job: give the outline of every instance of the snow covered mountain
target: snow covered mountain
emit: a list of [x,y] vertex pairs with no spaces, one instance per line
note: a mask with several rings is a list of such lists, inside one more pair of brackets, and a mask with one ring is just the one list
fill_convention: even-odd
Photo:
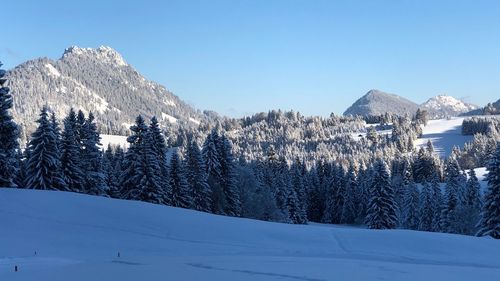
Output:
[[431,98],[420,106],[421,109],[425,109],[429,114],[429,117],[432,119],[446,118],[447,117],[458,116],[462,114],[478,108],[478,106],[464,102],[451,96],[445,95],[438,95],[438,96]]
[[387,93],[377,90],[370,90],[369,92],[359,99],[350,107],[344,112],[344,115],[359,115],[363,116],[376,115],[380,115],[387,112],[392,114],[401,115],[413,115],[418,108],[424,109],[428,112],[431,119],[438,119],[458,116],[471,111],[478,109],[478,106],[464,102],[451,96],[445,95],[440,95],[431,98],[426,102],[420,105],[397,95]]
[[[349,280],[484,280],[497,280],[500,275],[500,244],[494,239],[449,234],[402,230],[370,230],[356,227],[323,225],[293,225],[222,216],[135,201],[126,201],[66,192],[0,188],[0,227],[2,231],[0,242],[0,280],[36,281],[131,280],[239,280],[243,281],[298,280],[306,281]],[[13,271],[18,265],[18,272]]]
[[476,109],[463,114],[461,115],[465,116],[482,115],[500,115],[500,99],[495,102],[491,103],[488,103],[485,107],[479,108]]
[[14,116],[26,129],[29,134],[33,129],[41,107],[46,104],[60,117],[64,116],[71,106],[86,112],[92,111],[96,116],[97,121],[102,133],[115,134],[124,134],[137,115],[141,114],[146,117],[157,116],[164,125],[179,123],[197,126],[199,122],[208,116],[186,104],[163,86],[146,79],[124,60],[120,54],[112,48],[103,46],[96,48],[82,48],[74,46],[65,50],[61,58],[57,60],[46,58],[40,58],[28,61],[9,71],[7,75],[8,84],[14,97]]
[[413,115],[417,111],[418,105],[415,103],[397,95],[383,92],[378,90],[372,89],[359,99],[343,113],[346,115],[359,115],[364,116],[385,114],[386,112],[398,115],[407,115],[405,114]]

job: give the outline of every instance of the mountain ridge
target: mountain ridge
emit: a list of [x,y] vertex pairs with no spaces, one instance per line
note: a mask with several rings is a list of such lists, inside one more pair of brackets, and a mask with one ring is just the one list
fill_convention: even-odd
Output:
[[400,96],[393,94],[384,92],[376,89],[372,89],[356,101],[344,112],[344,115],[359,115],[363,116],[376,115],[380,115],[387,112],[398,115],[414,114],[418,108],[418,104]]
[[55,60],[45,57],[29,60],[7,71],[8,84],[14,97],[13,116],[24,129],[26,135],[34,130],[40,109],[47,104],[56,114],[58,118],[64,117],[71,106],[86,113],[92,111],[96,116],[97,125],[102,133],[115,134],[126,134],[129,126],[133,123],[137,115],[142,115],[147,118],[157,115],[162,126],[179,125],[198,126],[200,122],[211,117],[200,111],[193,108],[171,92],[163,85],[147,79],[134,68],[126,62],[118,52],[110,47],[86,48],[72,46],[67,48],[59,59]]

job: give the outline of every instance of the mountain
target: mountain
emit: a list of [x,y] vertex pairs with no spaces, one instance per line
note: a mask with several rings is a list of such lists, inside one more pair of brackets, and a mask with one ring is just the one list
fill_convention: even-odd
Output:
[[152,81],[148,80],[127,63],[118,52],[109,47],[102,46],[98,48],[82,48],[74,46],[66,49],[60,59],[39,58],[28,61],[8,71],[7,75],[9,86],[14,97],[14,106],[13,115],[22,126],[27,134],[34,130],[40,109],[45,104],[49,105],[59,118],[63,117],[71,107],[86,113],[92,111],[96,116],[96,120],[102,133],[113,134],[125,134],[139,113],[148,118],[155,114],[163,126],[184,124],[197,126],[203,120],[211,117],[191,107],[161,85]]
[[359,115],[364,116],[385,114],[387,112],[398,115],[403,115],[407,114],[412,115],[417,111],[418,105],[415,103],[397,95],[387,93],[374,89],[367,92],[364,96],[359,99],[343,113],[346,115]]
[[478,106],[464,102],[451,96],[445,95],[438,95],[438,96],[431,98],[420,106],[421,109],[424,109],[428,112],[431,119],[437,119],[444,118],[452,116],[457,116],[470,111],[478,108]]
[[473,110],[466,113],[462,114],[462,116],[484,115],[499,115],[500,113],[500,99],[495,102],[491,103],[490,103],[484,107]]

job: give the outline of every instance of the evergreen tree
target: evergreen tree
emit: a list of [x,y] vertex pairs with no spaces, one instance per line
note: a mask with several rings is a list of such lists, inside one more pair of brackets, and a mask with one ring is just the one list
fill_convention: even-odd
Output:
[[232,147],[230,142],[225,136],[221,136],[220,141],[219,152],[221,168],[221,184],[225,199],[226,204],[224,207],[224,213],[230,216],[241,216],[241,205],[239,193],[236,184],[235,165],[232,153]]
[[469,177],[467,180],[467,182],[465,190],[465,195],[463,205],[471,208],[477,210],[481,210],[481,206],[480,185],[474,169],[470,169],[472,170],[469,170]]
[[110,143],[103,154],[102,167],[105,183],[108,188],[107,195],[113,197],[117,191],[118,187],[118,177],[115,172],[115,168],[116,159]]
[[451,156],[448,160],[446,167],[446,179],[445,192],[444,203],[441,220],[441,226],[443,231],[453,233],[458,232],[456,224],[458,223],[460,219],[457,215],[457,209],[459,205],[459,196],[461,187],[462,177],[460,173],[460,167],[455,157]]
[[308,182],[307,195],[308,206],[307,211],[307,216],[309,221],[320,222],[323,216],[323,210],[322,205],[323,201],[322,198],[325,194],[321,192],[321,188],[320,181],[318,175],[317,167],[313,167],[309,173],[307,178]]
[[397,220],[395,211],[394,192],[391,186],[390,179],[390,173],[388,168],[384,161],[381,159],[375,163],[374,172],[370,189],[370,200],[367,212],[366,223],[370,229],[391,229],[396,227]]
[[171,159],[170,164],[169,184],[170,188],[170,205],[175,207],[188,208],[192,205],[192,199],[189,193],[189,189],[188,184],[186,180],[186,175],[183,168],[177,152],[174,152]]
[[69,191],[78,192],[84,192],[84,174],[81,168],[81,153],[75,129],[77,125],[76,113],[72,108],[64,121],[64,130],[62,134],[61,147],[61,169],[64,181]]
[[139,115],[136,119],[134,125],[130,127],[131,135],[126,139],[129,144],[129,148],[125,154],[122,165],[123,169],[119,175],[121,188],[119,197],[125,199],[139,200],[139,195],[136,189],[139,183],[138,180],[137,172],[141,170],[142,162],[143,158],[141,154],[143,153],[144,141],[148,133],[148,129],[142,116]]
[[211,197],[212,208],[212,212],[216,214],[224,214],[224,210],[225,200],[224,196],[220,182],[221,174],[221,166],[219,152],[217,148],[217,144],[220,140],[216,129],[213,129],[206,139],[203,145],[202,152],[202,156],[204,160],[206,170],[208,177],[208,182],[211,189],[212,199]]
[[329,187],[326,189],[327,193],[325,209],[324,214],[322,221],[325,223],[331,223],[336,224],[340,223],[342,216],[342,212],[344,204],[344,199],[345,193],[343,181],[343,170],[341,166],[334,165],[332,168],[330,183]]
[[105,179],[105,175],[103,169],[103,157],[101,149],[100,136],[97,130],[97,127],[94,121],[94,116],[91,111],[86,119],[81,132],[81,140],[83,149],[81,151],[81,166],[83,167],[84,177],[84,189],[87,194],[98,195],[103,195],[107,193],[109,188]]
[[[159,173],[160,173],[160,184],[166,196],[168,193],[169,188],[168,173],[169,175],[167,156],[167,147],[164,135],[162,134],[157,118],[152,116],[149,128],[149,132],[151,133],[153,141],[153,148],[159,163],[160,169]],[[168,198],[164,198],[164,201],[168,202]]]
[[419,192],[415,183],[409,183],[406,187],[406,191],[404,201],[405,202],[403,216],[404,214],[403,222],[403,226],[408,229],[417,230],[420,224],[420,215],[419,211],[420,205],[420,196]]
[[189,189],[192,199],[192,208],[196,210],[207,212],[211,212],[211,191],[210,187],[208,183],[208,177],[201,153],[200,149],[193,139],[189,144],[187,150],[186,156],[187,168],[187,178]]
[[23,153],[20,149],[19,149],[17,153],[17,157],[18,165],[17,163],[18,169],[18,171],[16,176],[14,180],[15,185],[19,188],[26,188],[27,186],[26,179],[27,175],[26,166],[26,159],[28,159],[29,155],[29,150],[25,149]]
[[434,209],[435,208],[434,203],[433,192],[430,183],[425,180],[422,184],[422,188],[420,202],[421,202],[419,214],[420,214],[419,230],[426,231],[433,231]]
[[123,189],[122,194],[128,199],[139,200],[159,204],[164,204],[165,192],[161,186],[160,167],[155,151],[152,137],[142,116],[136,117],[136,124],[130,128],[133,134],[126,140],[131,144],[124,161],[125,165],[125,169],[122,174],[122,178],[127,177],[123,182]]
[[357,209],[359,194],[357,181],[355,169],[352,163],[350,164],[346,177],[345,186],[345,191],[344,200],[345,200],[342,211],[341,223],[346,224],[351,224],[355,222],[357,214]]
[[60,171],[60,164],[57,151],[58,150],[56,136],[50,123],[48,115],[48,108],[44,106],[40,114],[40,118],[36,121],[39,125],[35,132],[33,133],[27,148],[27,154],[29,157],[26,161],[26,187],[34,189],[51,190],[57,189],[57,187],[63,187],[65,184]]
[[297,218],[295,221],[295,223],[303,224],[307,222],[307,199],[304,180],[303,167],[301,162],[297,158],[291,168],[291,187],[294,191],[296,195],[297,199],[298,208],[297,209]]
[[[14,121],[10,111],[12,109],[13,103],[12,97],[9,92],[9,88],[5,86],[6,81],[5,76],[6,72],[2,69],[0,69],[0,187],[11,187],[15,186],[14,181],[17,171],[18,166],[17,153],[19,146],[18,142],[19,132],[17,124]],[[2,65],[0,62],[0,68]]]
[[110,190],[110,195],[114,198],[121,198],[122,196],[122,190],[120,185],[122,181],[120,177],[124,172],[125,153],[122,147],[121,146],[117,146],[114,151],[113,160],[112,164],[113,172],[112,170],[114,180],[113,181],[115,188],[114,190]]
[[443,197],[439,181],[438,171],[434,171],[431,176],[430,181],[430,185],[432,193],[433,207],[432,211],[433,211],[432,230],[436,232],[442,231],[441,219],[442,215],[443,201]]
[[484,205],[482,209],[481,220],[479,224],[480,229],[477,234],[480,236],[490,236],[496,239],[500,239],[500,144],[497,144],[496,150],[491,158],[487,168],[488,168],[488,173],[487,178],[488,184],[488,188],[485,196]]

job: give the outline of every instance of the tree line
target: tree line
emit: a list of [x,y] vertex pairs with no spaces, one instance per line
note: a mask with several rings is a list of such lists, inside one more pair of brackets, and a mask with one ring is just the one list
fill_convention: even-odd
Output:
[[[403,117],[393,118],[392,136],[382,137],[372,130],[358,142],[369,144],[367,156],[356,158],[318,159],[311,165],[299,157],[289,160],[277,152],[272,144],[266,148],[266,154],[250,160],[240,156],[236,160],[232,143],[222,126],[213,128],[205,137],[200,148],[196,134],[186,133],[186,140],[180,148],[169,144],[155,117],[147,121],[139,115],[130,129],[131,134],[127,139],[128,149],[110,146],[103,150],[93,114],[70,110],[61,124],[47,106],[43,107],[37,121],[38,127],[31,136],[25,150],[21,150],[18,143],[19,131],[10,114],[12,99],[3,77],[6,72],[0,72],[0,186],[11,187],[66,191],[160,204],[231,216],[239,216],[264,220],[301,224],[311,221],[338,224],[363,224],[372,229],[387,229],[400,228],[429,231],[486,235],[500,239],[500,145],[488,155],[488,191],[483,195],[473,169],[465,173],[458,162],[462,152],[457,151],[444,161],[436,156],[432,143],[414,153],[412,141],[418,136],[419,120],[409,120]],[[348,156],[356,151],[341,151]],[[388,157],[382,151],[394,151]]]

